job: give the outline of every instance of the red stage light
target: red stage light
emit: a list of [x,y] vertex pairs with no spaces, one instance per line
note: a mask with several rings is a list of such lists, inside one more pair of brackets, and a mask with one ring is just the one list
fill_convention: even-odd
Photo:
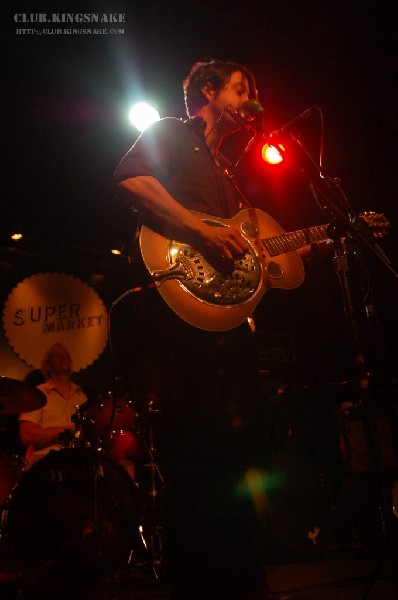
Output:
[[271,165],[275,165],[279,164],[284,161],[283,153],[285,149],[282,144],[276,144],[274,145],[267,143],[262,146],[261,154],[263,161]]

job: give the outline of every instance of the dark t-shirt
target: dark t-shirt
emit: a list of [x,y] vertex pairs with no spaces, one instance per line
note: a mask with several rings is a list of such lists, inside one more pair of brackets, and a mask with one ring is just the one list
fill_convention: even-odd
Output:
[[189,209],[219,217],[226,218],[234,216],[240,209],[241,198],[235,187],[227,175],[217,168],[213,157],[206,144],[203,133],[205,124],[201,118],[196,117],[186,122],[173,118],[162,119],[144,132],[118,165],[115,175],[115,183],[136,176],[154,176],[179,203]]

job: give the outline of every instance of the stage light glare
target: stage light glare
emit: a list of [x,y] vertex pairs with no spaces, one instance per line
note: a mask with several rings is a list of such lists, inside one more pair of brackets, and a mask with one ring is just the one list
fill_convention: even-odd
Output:
[[275,146],[267,143],[263,147],[261,152],[263,160],[267,163],[273,165],[280,164],[283,160],[283,156],[281,152],[284,152],[284,147],[280,144]]
[[156,108],[145,102],[139,102],[132,107],[129,113],[129,118],[134,127],[140,131],[143,131],[152,124],[157,121],[160,120],[160,116]]
[[12,240],[17,241],[21,240],[23,237],[24,236],[20,233],[14,233],[16,234],[12,234],[11,237]]

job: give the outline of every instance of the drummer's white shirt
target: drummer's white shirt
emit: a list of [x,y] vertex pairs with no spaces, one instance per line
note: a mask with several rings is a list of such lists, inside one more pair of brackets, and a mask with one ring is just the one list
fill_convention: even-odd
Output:
[[[27,421],[32,422],[42,427],[47,427],[62,426],[72,422],[72,416],[76,414],[76,406],[80,406],[87,401],[87,397],[80,387],[71,381],[71,393],[66,397],[58,391],[55,384],[51,379],[37,388],[45,393],[47,400],[46,404],[38,410],[19,414],[19,421]],[[61,442],[36,450],[32,444],[28,446],[26,450],[24,471],[26,470],[39,460],[48,454],[52,450],[59,450],[64,447]]]

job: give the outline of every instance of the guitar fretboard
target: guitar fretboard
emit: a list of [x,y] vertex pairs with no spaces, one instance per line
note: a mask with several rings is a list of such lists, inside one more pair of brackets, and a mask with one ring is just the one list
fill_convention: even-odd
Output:
[[306,245],[323,241],[329,238],[326,231],[328,225],[320,225],[297,231],[267,238],[262,240],[263,243],[266,249],[271,256],[276,256],[292,250],[296,250]]

